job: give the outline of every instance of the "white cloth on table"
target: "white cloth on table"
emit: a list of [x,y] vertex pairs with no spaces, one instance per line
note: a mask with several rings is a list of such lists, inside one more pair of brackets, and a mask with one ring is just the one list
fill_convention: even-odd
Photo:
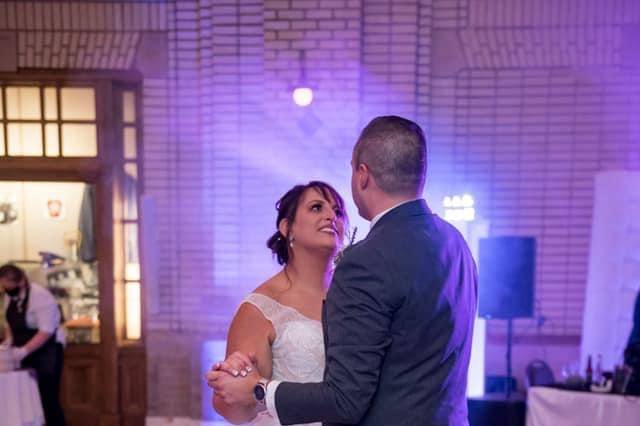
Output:
[[571,391],[541,387],[533,387],[528,390],[527,401],[527,426],[603,426],[638,426],[640,422],[640,397]]
[[8,426],[40,426],[44,424],[44,416],[41,402],[36,380],[31,373],[25,370],[10,372],[0,373],[0,424]]

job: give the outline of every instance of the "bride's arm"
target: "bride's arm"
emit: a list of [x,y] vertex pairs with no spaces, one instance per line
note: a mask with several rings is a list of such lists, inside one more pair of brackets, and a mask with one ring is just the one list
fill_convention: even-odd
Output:
[[[275,334],[273,327],[257,308],[245,302],[239,309],[231,324],[228,335],[226,352],[227,356],[237,351],[246,354],[255,354],[259,375],[270,379],[272,372],[272,360],[271,343]],[[214,394],[213,403],[214,409],[228,421],[234,424],[244,423],[253,419],[263,407],[258,407],[257,403],[250,405],[228,405],[218,395]]]

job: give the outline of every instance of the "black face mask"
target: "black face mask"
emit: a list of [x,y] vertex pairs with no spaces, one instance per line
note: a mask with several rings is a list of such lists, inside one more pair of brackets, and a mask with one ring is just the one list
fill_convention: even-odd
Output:
[[11,289],[6,289],[5,291],[9,297],[16,297],[19,295],[20,291],[20,287],[18,286],[15,287]]

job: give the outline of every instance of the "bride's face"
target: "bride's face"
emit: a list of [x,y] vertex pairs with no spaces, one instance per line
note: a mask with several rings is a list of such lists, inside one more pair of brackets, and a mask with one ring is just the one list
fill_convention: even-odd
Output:
[[325,249],[330,250],[333,254],[341,245],[344,237],[345,221],[345,214],[329,193],[327,200],[320,190],[313,188],[308,188],[300,199],[295,218],[290,231],[290,235],[294,237],[294,251],[297,246],[314,249]]

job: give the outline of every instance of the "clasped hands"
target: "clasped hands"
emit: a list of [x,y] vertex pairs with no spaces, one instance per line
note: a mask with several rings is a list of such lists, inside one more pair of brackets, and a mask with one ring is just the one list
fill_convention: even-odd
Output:
[[261,377],[257,369],[257,361],[254,354],[249,355],[239,352],[234,352],[224,360],[213,365],[210,371],[205,374],[205,379],[209,387],[213,389],[217,397],[221,399],[226,405],[239,405],[249,407],[255,406],[256,402],[254,397],[253,390]]
[[9,350],[14,362],[17,367],[20,363],[28,354],[28,350],[24,347],[12,347],[10,341],[4,341],[0,343],[0,348],[5,350]]

